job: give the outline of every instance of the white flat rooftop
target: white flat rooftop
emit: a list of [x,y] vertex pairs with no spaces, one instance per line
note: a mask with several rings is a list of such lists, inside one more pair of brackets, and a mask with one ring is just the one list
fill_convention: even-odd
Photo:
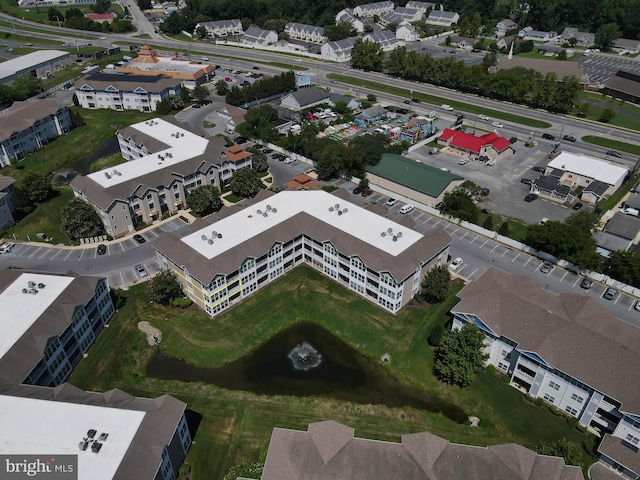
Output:
[[[143,420],[145,412],[37,399],[6,396],[0,396],[0,454],[36,454],[40,455],[73,454],[78,456],[78,479],[112,480],[120,464]],[[98,453],[91,452],[91,445],[85,451],[81,451],[78,446],[90,429],[96,430],[95,440],[103,433],[108,433],[108,438],[104,441]]]
[[615,185],[628,174],[628,169],[625,167],[588,156],[566,152],[562,152],[547,165],[551,167],[571,172],[603,182],[610,185]]
[[88,175],[86,175],[105,189],[113,186],[180,163],[199,155],[203,154],[208,144],[208,140],[159,118],[149,120],[129,126],[157,140],[169,145],[167,149],[112,167]]
[[[0,358],[2,358],[71,283],[74,278],[70,277],[45,275],[41,274],[25,273],[20,276],[0,294],[0,304],[2,311],[0,318]],[[23,289],[37,291],[37,293],[23,293]],[[29,282],[33,282],[32,287]],[[39,287],[42,283],[43,287]]]
[[69,52],[54,50],[39,50],[7,61],[0,64],[0,78],[4,78],[24,69],[39,65],[43,63],[55,60],[70,55]]
[[[315,217],[318,221],[326,223],[393,256],[397,256],[421,238],[422,234],[394,222],[323,191],[288,191],[279,193],[240,212],[182,238],[181,241],[209,260],[271,228],[276,228],[282,222],[298,214],[303,212]],[[213,231],[223,236],[219,239],[215,238],[210,242]],[[400,232],[402,236],[396,241],[392,240],[393,235]],[[337,210],[343,211],[343,215],[338,215]]]

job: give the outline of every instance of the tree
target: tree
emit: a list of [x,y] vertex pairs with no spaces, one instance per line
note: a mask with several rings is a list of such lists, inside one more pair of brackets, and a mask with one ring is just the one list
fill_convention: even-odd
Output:
[[344,39],[350,37],[355,36],[357,32],[354,27],[350,24],[346,22],[342,22],[337,24],[328,25],[324,27],[324,34],[328,37],[329,41],[335,41]]
[[98,213],[88,204],[79,198],[74,198],[67,203],[61,210],[61,230],[72,240],[78,240],[82,238],[95,237],[104,233],[103,227]]
[[574,213],[567,218],[565,222],[566,224],[575,226],[581,229],[581,230],[590,234],[594,231],[600,222],[599,216],[592,212],[588,210],[584,210]]
[[256,149],[247,149],[253,154],[252,159],[252,168],[258,172],[267,172],[268,168],[267,156],[261,151]]
[[577,442],[570,441],[563,437],[560,440],[547,442],[541,441],[534,449],[538,454],[560,457],[564,458],[566,464],[579,466],[582,455],[582,448]]
[[368,94],[367,95],[367,100],[374,103],[377,101],[377,98],[375,94],[370,93]]
[[519,53],[527,53],[532,51],[534,46],[534,44],[532,40],[527,40],[522,42],[517,46],[517,48]]
[[447,266],[436,266],[429,270],[423,280],[421,286],[422,287],[421,296],[428,302],[433,304],[443,302],[447,297],[450,291],[450,287],[449,283],[451,279],[450,273]]
[[96,3],[91,7],[94,12],[96,13],[103,14],[107,12],[110,7],[111,3],[111,0],[96,0]]
[[262,187],[263,185],[259,173],[253,169],[243,168],[233,173],[229,186],[233,193],[246,198],[255,196]]
[[484,351],[484,334],[477,326],[467,322],[462,328],[450,330],[444,334],[437,352],[434,367],[434,374],[444,382],[462,387],[466,387],[470,385],[476,372],[481,370],[488,356]]
[[445,194],[439,208],[441,213],[448,214],[460,219],[474,223],[478,220],[480,211],[473,202],[473,194],[480,189],[472,182],[467,181]]
[[212,185],[202,185],[192,190],[187,197],[187,204],[196,214],[205,215],[218,210],[222,207],[223,203],[220,197],[220,193],[216,187]]
[[202,103],[206,100],[209,94],[209,92],[208,88],[202,85],[198,85],[200,86],[195,87],[192,92],[191,92],[194,98],[197,102]]
[[494,224],[492,215],[487,215],[487,216],[484,221],[482,227],[488,230],[493,230],[493,228]]
[[566,50],[562,50],[557,54],[556,58],[561,61],[567,60],[567,55]]
[[359,182],[358,186],[362,189],[368,189],[369,187],[369,181],[367,177],[365,176],[363,176]]
[[615,116],[615,112],[614,110],[610,108],[605,108],[607,109],[604,109],[599,119],[599,121],[603,122],[604,123],[608,123],[612,121]]
[[199,25],[196,29],[195,33],[198,39],[204,39],[208,38],[209,34],[209,33],[206,27],[202,25]]
[[445,46],[450,46],[452,41],[452,39],[450,35],[445,38]]
[[16,78],[12,84],[12,87],[15,95],[15,99],[22,100],[32,97],[44,91],[41,79],[28,74]]
[[172,109],[171,105],[168,99],[165,98],[158,102],[157,101],[156,108],[156,113],[160,115],[166,115],[170,113]]
[[169,270],[163,269],[155,275],[153,279],[147,283],[147,287],[155,302],[165,306],[170,304],[172,300],[183,296],[182,289],[175,274]]
[[227,82],[223,80],[220,80],[215,83],[215,91],[216,95],[224,96],[229,92],[229,88]]
[[138,5],[141,11],[142,10],[147,10],[152,8],[151,0],[137,0]]
[[182,88],[180,92],[180,98],[183,104],[183,105],[189,102],[191,97],[190,96],[189,90],[186,88]]
[[54,22],[60,21],[63,22],[64,20],[64,15],[59,11],[56,9],[52,7],[50,7],[47,12],[48,20]]
[[577,38],[575,37],[570,37],[568,40],[568,42],[571,47],[575,47],[578,42]]
[[612,252],[603,262],[603,273],[627,284],[640,289],[640,257],[634,250],[621,250]]
[[498,234],[502,235],[503,236],[508,236],[509,234],[509,225],[508,221],[504,221],[499,227],[498,230]]
[[353,68],[369,71],[381,71],[382,69],[384,57],[384,53],[380,45],[374,42],[360,38],[358,38],[354,43],[352,50],[351,63]]
[[44,174],[32,171],[28,171],[21,180],[21,190],[25,198],[31,203],[39,203],[43,202],[48,198],[52,191],[52,186],[48,178]]
[[[85,125],[85,122],[82,116],[79,111],[80,110],[74,109],[70,109],[70,115],[72,123],[74,128],[80,127]],[[77,101],[77,98],[74,93],[74,96]]]
[[596,32],[595,39],[595,43],[604,51],[609,51],[613,45],[616,39],[621,38],[621,33],[618,27],[618,23],[606,23],[601,25]]

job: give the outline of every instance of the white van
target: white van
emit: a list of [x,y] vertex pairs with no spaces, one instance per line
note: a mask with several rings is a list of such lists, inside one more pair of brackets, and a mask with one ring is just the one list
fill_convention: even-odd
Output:
[[401,214],[406,214],[410,212],[414,209],[414,206],[411,204],[406,204],[401,207],[399,211],[400,211]]

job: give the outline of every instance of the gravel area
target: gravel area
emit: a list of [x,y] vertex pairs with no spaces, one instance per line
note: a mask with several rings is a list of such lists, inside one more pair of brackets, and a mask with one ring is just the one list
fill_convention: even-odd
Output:
[[162,334],[160,330],[152,326],[146,321],[142,321],[138,323],[138,329],[145,333],[147,336],[147,340],[150,346],[154,346],[159,344],[161,340]]

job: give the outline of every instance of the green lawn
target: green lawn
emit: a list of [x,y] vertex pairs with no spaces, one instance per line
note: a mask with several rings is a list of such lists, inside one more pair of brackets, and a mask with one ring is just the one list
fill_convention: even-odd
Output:
[[363,80],[345,75],[337,74],[328,74],[327,77],[348,84],[368,89],[387,93],[407,98],[414,98],[438,106],[443,103],[447,103],[455,109],[474,114],[485,114],[491,117],[505,121],[512,122],[536,128],[550,128],[551,124],[539,120],[512,114],[502,111],[489,109],[472,104],[450,100],[446,100],[440,97],[417,92],[411,93],[408,89],[381,83]]
[[[27,32],[31,32],[47,34],[51,34],[51,31],[34,27],[30,27],[23,25],[19,25],[16,29],[20,31]],[[65,37],[78,38],[88,39],[91,38],[95,38],[95,36],[90,36],[86,35],[69,33],[65,32]],[[8,28],[13,28],[14,24],[10,22],[4,20],[0,20],[0,26]]]
[[[168,393],[188,402],[189,408],[203,416],[186,463],[193,465],[193,479],[221,479],[230,467],[245,461],[257,461],[274,427],[306,429],[308,422],[332,419],[354,427],[358,436],[398,442],[402,434],[427,430],[456,442],[485,445],[514,441],[532,447],[540,441],[565,437],[591,449],[594,439],[569,427],[564,418],[551,415],[548,410],[525,401],[522,394],[488,373],[480,374],[471,388],[463,390],[441,384],[432,376],[433,354],[425,340],[434,325],[446,323],[449,309],[458,300],[452,295],[440,306],[409,306],[396,316],[390,315],[307,267],[300,267],[213,320],[195,307],[186,310],[168,309],[151,302],[144,284],[132,287],[107,329],[75,371],[69,382],[83,389],[101,391],[119,387],[135,395],[156,396]],[[259,395],[247,392],[226,390],[211,385],[145,378],[145,365],[157,347],[150,347],[135,325],[144,319],[162,331],[161,349],[197,365],[206,366],[221,365],[243,356],[281,330],[296,322],[308,320],[318,323],[377,363],[385,352],[391,355],[390,372],[406,384],[429,395],[445,398],[482,419],[480,429],[457,424],[442,415],[409,408],[391,408],[318,398]],[[594,460],[585,451],[583,468]]]
[[588,135],[580,138],[585,142],[601,146],[615,150],[617,150],[635,155],[640,155],[640,145],[633,144],[598,136]]
[[621,187],[614,195],[598,204],[599,208],[604,212],[616,206],[620,201],[637,183],[640,179],[640,174],[638,174],[634,177],[631,177],[628,181],[624,183]]
[[[616,100],[610,97],[605,97],[599,93],[583,91],[579,93],[577,104],[584,103],[589,99],[589,109],[586,118],[590,120],[597,121],[601,118],[603,111],[607,108],[613,108],[616,113],[614,117],[609,123],[614,126],[621,127],[636,131],[640,131],[640,120],[634,116],[640,114],[640,108],[633,104]],[[575,108],[571,115],[577,116],[579,109]],[[630,113],[635,115],[627,115],[617,110]]]

